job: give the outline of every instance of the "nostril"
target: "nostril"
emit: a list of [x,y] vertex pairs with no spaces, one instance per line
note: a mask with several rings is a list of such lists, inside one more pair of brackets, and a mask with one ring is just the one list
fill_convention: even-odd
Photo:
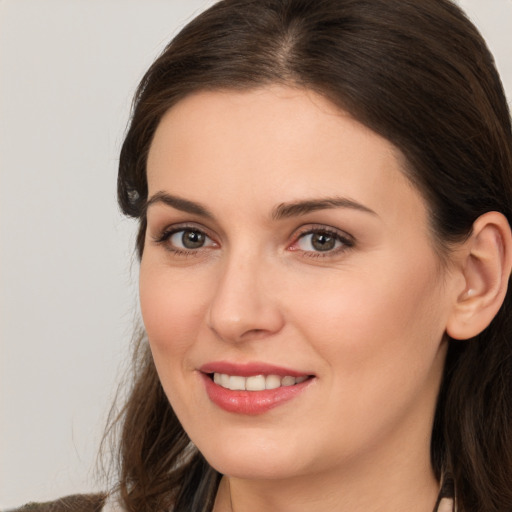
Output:
[[271,334],[271,332],[264,329],[250,329],[243,333],[241,337],[240,338],[241,340],[254,339],[258,339],[263,338]]

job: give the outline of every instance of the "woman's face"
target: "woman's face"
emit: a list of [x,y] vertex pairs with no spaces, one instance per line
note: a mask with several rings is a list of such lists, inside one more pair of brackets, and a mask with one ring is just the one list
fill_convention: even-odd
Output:
[[167,113],[157,129],[148,157],[149,206],[147,212],[148,225],[140,272],[140,307],[161,383],[184,429],[209,462],[222,473],[243,478],[279,478],[350,471],[405,453],[411,460],[428,458],[430,430],[445,357],[444,331],[455,289],[450,274],[442,268],[431,239],[423,198],[403,175],[399,153],[392,145],[313,92],[282,87],[272,87],[243,92],[201,92],[185,98]]

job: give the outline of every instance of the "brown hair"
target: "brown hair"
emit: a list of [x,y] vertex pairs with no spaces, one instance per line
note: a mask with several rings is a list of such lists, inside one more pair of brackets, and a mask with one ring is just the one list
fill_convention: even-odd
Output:
[[[175,37],[145,75],[136,94],[131,122],[121,152],[118,183],[118,200],[124,213],[140,220],[137,250],[142,256],[146,226],[145,207],[147,199],[146,158],[155,131],[164,113],[181,99],[195,91],[209,89],[247,89],[278,83],[309,89],[319,93],[397,146],[406,158],[408,176],[429,203],[432,230],[441,256],[446,255],[451,243],[467,237],[476,218],[490,210],[502,212],[512,224],[512,139],[510,115],[493,59],[479,33],[457,6],[446,0],[222,0],[197,17]],[[449,471],[453,476],[460,512],[512,510],[512,300],[510,290],[498,315],[484,332],[467,342],[450,341],[433,430],[431,446],[432,464],[438,478]],[[146,343],[140,342],[136,349],[134,386],[121,416],[123,427],[120,443],[120,492],[127,510],[135,512],[167,510],[182,511],[210,511],[220,477],[189,442],[162,389]]]

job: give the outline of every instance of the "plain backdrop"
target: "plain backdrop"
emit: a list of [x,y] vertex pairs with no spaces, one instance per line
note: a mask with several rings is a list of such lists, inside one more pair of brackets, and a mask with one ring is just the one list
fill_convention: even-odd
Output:
[[[32,500],[47,500],[71,493],[99,490],[105,485],[94,477],[95,458],[108,411],[122,370],[128,363],[131,331],[137,314],[137,264],[133,252],[135,225],[120,215],[115,200],[117,157],[129,114],[131,98],[140,77],[175,31],[212,1],[205,0],[0,0],[0,507],[11,507]],[[495,55],[508,95],[512,99],[512,0],[460,0],[464,8],[483,33]]]

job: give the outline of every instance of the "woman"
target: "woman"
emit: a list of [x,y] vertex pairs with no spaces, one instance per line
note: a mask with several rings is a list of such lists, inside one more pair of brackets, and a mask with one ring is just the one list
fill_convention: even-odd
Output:
[[[509,111],[493,61],[479,34],[458,8],[447,0],[264,0],[226,0],[215,4],[181,31],[146,74],[137,93],[131,122],[121,153],[117,196],[124,213],[139,219],[140,299],[145,331],[136,350],[136,380],[122,415],[119,487],[108,505],[131,511],[307,511],[330,510],[512,511],[512,451],[511,426],[512,333],[511,294],[507,291],[512,265],[512,137]],[[101,496],[91,503],[101,508]]]

